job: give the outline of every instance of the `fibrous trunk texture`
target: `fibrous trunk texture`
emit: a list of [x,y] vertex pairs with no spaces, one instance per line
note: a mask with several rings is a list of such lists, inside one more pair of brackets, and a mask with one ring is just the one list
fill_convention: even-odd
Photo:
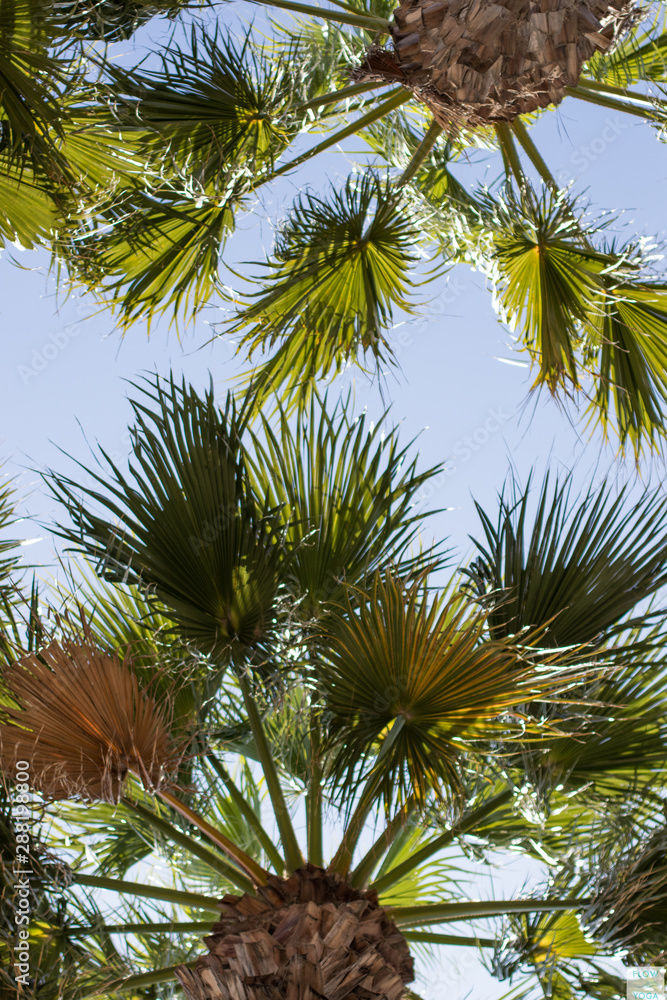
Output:
[[492,123],[510,121],[521,114],[561,102],[568,88],[577,84],[584,64],[597,51],[605,51],[636,13],[633,0],[489,0],[401,0],[394,13],[393,40],[395,53],[374,49],[354,75],[356,79],[386,79],[403,81],[430,107],[437,121],[448,129],[463,127],[473,128]]
[[285,880],[270,875],[268,884],[258,889],[258,896],[226,896],[221,904],[222,917],[205,940],[210,952],[199,958],[195,969],[180,968],[177,974],[188,1000],[369,1000],[399,1000],[404,995],[405,984],[413,980],[413,964],[406,941],[378,903],[375,893],[358,891],[347,884],[341,876],[308,864]]

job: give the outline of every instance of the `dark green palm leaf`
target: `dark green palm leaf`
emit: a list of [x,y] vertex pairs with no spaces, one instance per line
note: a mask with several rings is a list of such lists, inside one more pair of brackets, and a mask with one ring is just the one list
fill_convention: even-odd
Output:
[[173,20],[179,12],[200,7],[206,4],[208,0],[58,0],[57,4],[62,10],[68,30],[75,34],[111,42],[128,38],[140,27],[153,17],[165,16]]
[[512,477],[500,493],[498,514],[492,517],[476,504],[484,532],[484,542],[474,540],[481,555],[464,571],[474,595],[488,603],[490,632],[498,637],[512,635],[527,627],[550,627],[543,640],[555,647],[599,642],[641,601],[653,596],[667,580],[667,503],[660,492],[653,492],[632,503],[624,488],[614,497],[611,485],[605,482],[580,496],[574,494],[571,476],[553,482],[547,473],[533,502],[530,480],[524,491]]
[[0,16],[0,116],[2,120],[0,147],[9,150],[14,154],[36,152],[43,146],[54,152],[53,140],[60,133],[63,110],[59,92],[71,83],[67,62],[54,57],[50,49],[63,33],[63,25],[54,14],[53,4],[40,0],[3,0]]
[[141,585],[167,609],[183,635],[204,650],[224,659],[234,646],[259,645],[270,626],[278,583],[276,576],[280,545],[271,516],[261,509],[250,487],[240,446],[240,425],[229,398],[224,412],[217,408],[210,392],[201,398],[192,389],[159,380],[132,402],[136,420],[133,432],[133,456],[127,477],[107,458],[107,475],[87,471],[95,486],[82,487],[73,479],[51,473],[47,480],[55,496],[68,507],[74,527],[60,527],[60,534],[98,564],[98,571],[108,579]]
[[667,835],[663,826],[655,829],[651,835],[638,842],[629,834],[618,836],[615,841],[602,846],[591,843],[587,867],[588,887],[593,899],[582,915],[582,924],[608,951],[615,952],[622,948],[630,956],[633,964],[663,964],[667,954]]
[[362,586],[376,570],[389,564],[399,565],[404,575],[429,562],[443,565],[442,552],[410,553],[423,518],[409,513],[419,491],[439,470],[439,466],[418,473],[415,459],[408,461],[409,444],[400,448],[396,429],[384,433],[384,417],[369,427],[365,413],[353,421],[348,415],[348,403],[340,402],[329,413],[326,399],[313,398],[309,407],[290,422],[282,409],[276,431],[267,417],[259,415],[261,433],[250,432],[253,456],[247,459],[257,494],[267,497],[269,506],[281,509],[289,553],[288,575],[303,618],[318,617],[327,607],[345,600],[345,585]]
[[625,637],[605,649],[605,656],[611,664],[620,652],[619,661],[610,676],[588,690],[589,703],[559,723],[560,736],[529,744],[516,761],[508,760],[508,766],[518,765],[525,781],[551,801],[562,825],[560,794],[576,795],[575,807],[607,810],[619,807],[627,812],[632,808],[636,827],[660,805],[662,778],[667,750],[664,644],[664,635],[657,628],[652,640],[655,644],[653,655],[646,653],[628,657],[628,644]]

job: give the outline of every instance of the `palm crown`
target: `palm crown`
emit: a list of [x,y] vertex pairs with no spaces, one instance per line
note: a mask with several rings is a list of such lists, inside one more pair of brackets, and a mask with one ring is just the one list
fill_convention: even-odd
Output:
[[[83,478],[52,474],[48,482],[69,510],[58,531],[95,566],[70,592],[61,584],[59,613],[52,621],[35,601],[8,606],[0,755],[10,781],[20,760],[30,762],[31,787],[47,804],[41,837],[57,857],[42,854],[39,921],[31,934],[33,996],[45,999],[56,980],[62,997],[140,997],[160,983],[163,997],[180,987],[188,997],[409,997],[414,945],[482,947],[501,979],[522,969],[549,995],[615,997],[620,986],[599,962],[624,947],[634,961],[658,962],[665,951],[665,852],[660,783],[666,748],[662,613],[653,599],[664,583],[666,505],[661,496],[615,497],[607,484],[577,498],[568,482],[544,483],[535,506],[511,480],[500,497],[497,517],[483,510],[478,558],[444,585],[446,554],[415,545],[424,526],[414,512],[415,493],[437,470],[419,471],[395,436],[353,418],[342,404],[330,414],[316,397],[295,420],[255,418],[244,408],[160,379],[137,388],[131,462],[125,471],[109,461]],[[509,899],[470,899],[450,851],[455,843],[477,853],[511,847],[548,865],[550,881],[543,893]],[[3,858],[24,833],[6,812]],[[167,859],[171,878],[157,879],[145,867],[155,856]],[[339,838],[327,835],[333,809],[343,817]],[[468,932],[449,934],[446,924],[474,921]],[[96,906],[86,889],[115,893]],[[476,919],[492,918],[494,930],[482,937]]]
[[[208,301],[228,302],[233,312],[220,333],[236,335],[248,353],[273,351],[254,373],[257,405],[273,390],[301,400],[315,382],[353,360],[392,361],[386,334],[397,308],[416,309],[415,287],[447,264],[469,261],[490,277],[501,316],[516,329],[537,370],[536,382],[556,393],[584,394],[596,419],[635,452],[659,443],[664,432],[666,325],[665,285],[652,252],[642,241],[621,245],[591,219],[570,190],[561,190],[529,134],[534,119],[564,101],[584,101],[644,120],[661,135],[664,129],[665,25],[659,3],[646,10],[624,0],[580,0],[420,3],[361,0],[324,7],[279,0],[267,5],[293,12],[293,21],[273,23],[268,35],[248,28],[240,39],[219,19],[171,43],[158,62],[122,70],[97,47],[87,69],[78,55],[94,39],[124,38],[154,13],[175,16],[186,3],[48,3],[44,0],[12,0],[3,5],[0,32],[3,125],[0,229],[4,239],[51,246],[57,262],[114,308],[121,326],[163,315],[187,321]],[[262,271],[249,276],[257,289],[231,295],[220,271],[226,240],[260,188],[356,133],[364,137],[373,155],[344,185],[299,196]],[[473,191],[455,175],[466,151],[480,147],[502,155],[502,179],[489,190]],[[433,272],[418,264],[425,251],[433,257]],[[527,169],[537,173],[541,190],[532,190]]]

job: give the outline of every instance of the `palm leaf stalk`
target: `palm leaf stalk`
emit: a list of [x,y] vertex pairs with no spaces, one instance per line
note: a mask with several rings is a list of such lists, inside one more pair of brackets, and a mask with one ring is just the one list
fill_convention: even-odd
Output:
[[[82,984],[81,998],[163,982],[194,1000],[226,994],[254,1000],[258,988],[284,994],[363,997],[370,987],[385,1000],[407,999],[414,968],[409,943],[488,949],[500,935],[479,932],[478,921],[581,921],[587,936],[562,961],[596,960],[626,941],[638,913],[659,924],[663,842],[652,830],[649,804],[621,850],[614,833],[632,796],[655,802],[667,743],[662,632],[645,606],[662,587],[664,507],[657,499],[610,501],[604,489],[578,499],[545,482],[532,508],[521,494],[499,502],[499,527],[480,509],[488,542],[460,585],[437,591],[430,573],[442,566],[442,554],[408,552],[418,524],[409,505],[425,480],[390,433],[381,437],[341,409],[334,420],[315,396],[306,416],[254,422],[175,382],[156,380],[135,397],[134,456],[126,473],[112,462],[85,482],[51,476],[75,521],[58,529],[78,549],[96,557],[103,588],[99,623],[92,602],[83,637],[62,616],[30,652],[6,661],[0,734],[2,767],[10,781],[19,755],[30,763],[32,789],[65,824],[72,866],[70,896],[104,890],[119,900],[113,915],[71,922],[71,939],[84,948],[106,934],[145,943],[141,959]],[[553,879],[542,892],[508,899],[477,898],[461,884],[447,850],[502,849],[510,844],[547,862]],[[184,641],[209,667],[207,705],[190,712],[188,733],[174,711]],[[127,607],[128,574],[173,643],[150,642],[119,614],[110,633],[108,608],[115,586],[121,610]],[[219,638],[212,609],[228,624],[239,593],[269,595],[259,630]],[[607,845],[603,860],[567,876],[581,828]],[[189,503],[197,504],[198,544],[178,545],[191,530]],[[146,877],[144,863],[166,859],[168,878]],[[343,821],[337,843],[324,836],[334,809]],[[641,937],[641,958],[652,961],[654,936]],[[271,591],[254,583],[266,579],[265,544],[271,554]],[[216,566],[224,566],[232,588],[221,592]],[[195,747],[186,773],[177,749]],[[588,604],[582,597],[591,581],[602,588]],[[445,924],[464,922],[470,929],[449,935]],[[642,753],[637,737],[649,726],[651,739]],[[114,829],[126,846],[105,847]],[[252,515],[255,535],[236,531]],[[213,520],[230,495],[229,517]],[[632,601],[617,584],[633,579]],[[640,675],[646,687],[643,699],[635,696]]]

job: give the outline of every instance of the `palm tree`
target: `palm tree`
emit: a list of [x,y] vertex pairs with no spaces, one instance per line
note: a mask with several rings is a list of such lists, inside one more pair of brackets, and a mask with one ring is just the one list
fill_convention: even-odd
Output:
[[[68,938],[95,955],[96,941],[124,939],[130,971],[86,969],[71,997],[155,995],[219,998],[412,997],[413,950],[421,946],[482,949],[499,977],[527,972],[522,984],[546,996],[617,998],[622,987],[605,968],[604,957],[625,949],[632,960],[657,962],[664,951],[665,849],[661,780],[667,746],[663,611],[656,598],[665,582],[667,503],[658,493],[634,501],[605,484],[578,497],[570,481],[544,482],[536,497],[509,480],[494,515],[479,508],[483,533],[474,561],[452,576],[445,551],[418,545],[428,523],[414,512],[415,496],[438,469],[421,471],[397,437],[338,406],[330,414],[316,396],[294,419],[258,417],[228,398],[224,408],[185,385],[157,379],[136,388],[132,456],[125,471],[106,458],[83,475],[49,474],[50,486],[69,511],[58,530],[93,566],[59,588],[31,643],[14,636],[5,658],[0,760],[10,780],[20,759],[30,762],[32,792],[45,807],[44,842],[69,864],[71,905],[85,905],[85,891],[106,890],[93,916],[67,926]],[[543,891],[510,899],[470,898],[455,845],[479,857],[508,847],[545,865],[549,880]]]
[[[88,39],[126,36],[153,13],[175,16],[186,5],[174,0],[148,4],[13,0],[3,4],[0,37],[4,141],[0,182],[6,189],[0,224],[4,239],[51,247],[59,264],[114,309],[121,328],[162,316],[185,323],[212,300],[233,308],[220,333],[233,335],[248,354],[272,352],[254,376],[258,405],[275,389],[301,400],[316,382],[354,361],[382,365],[393,358],[386,334],[396,309],[417,309],[416,287],[454,262],[470,262],[492,279],[495,303],[536,366],[536,385],[587,400],[591,415],[635,453],[659,444],[664,434],[667,300],[652,248],[637,240],[620,245],[569,189],[561,190],[530,135],[531,124],[561,103],[582,101],[648,122],[661,137],[665,128],[666,25],[661,4],[640,8],[630,0],[552,0],[547,11],[538,0],[424,3],[360,0],[323,7],[289,0],[260,0],[271,9],[291,11],[294,20],[237,32],[220,17],[184,36],[174,36],[152,64],[122,70]],[[362,135],[373,155],[342,186],[301,193],[281,228],[271,258],[249,278],[257,289],[230,294],[220,259],[239,214],[255,205],[256,191],[355,134]],[[488,190],[471,191],[457,176],[457,163],[479,148],[502,154],[501,179]],[[525,170],[539,178],[535,191]],[[425,274],[424,253],[434,262]]]

